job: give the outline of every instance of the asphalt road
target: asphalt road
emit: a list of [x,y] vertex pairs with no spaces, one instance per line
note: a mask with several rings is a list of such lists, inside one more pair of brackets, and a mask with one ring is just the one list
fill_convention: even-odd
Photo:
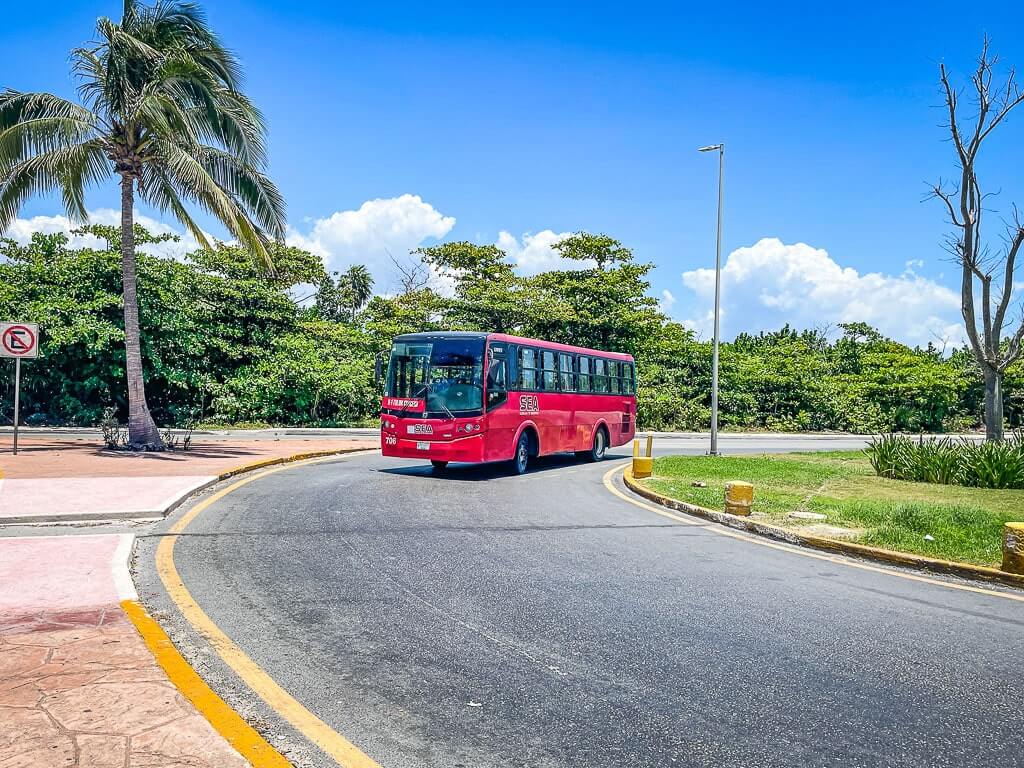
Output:
[[[587,466],[567,457],[542,460],[524,477],[509,476],[502,467],[455,467],[442,477],[413,462],[363,455],[279,472],[244,486],[207,509],[177,542],[175,561],[182,578],[202,608],[248,655],[312,712],[384,766],[544,767],[705,766],[1024,766],[1024,712],[1020,702],[1024,603],[848,566],[724,535],[711,524],[681,525],[619,499],[603,487],[602,476],[620,461]],[[174,639],[217,690],[283,744],[299,765],[334,765],[249,694],[172,609],[151,571],[156,535],[139,550],[138,576],[145,601],[170,626]],[[856,439],[726,437],[722,447],[730,452],[855,447]],[[662,451],[695,452],[706,448],[702,440],[659,440]]]

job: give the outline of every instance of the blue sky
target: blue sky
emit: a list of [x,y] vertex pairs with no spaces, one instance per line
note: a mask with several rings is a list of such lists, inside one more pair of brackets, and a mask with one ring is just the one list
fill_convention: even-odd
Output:
[[[929,2],[834,8],[829,3],[628,4],[520,2],[482,10],[482,4],[219,2],[203,3],[213,24],[244,62],[249,93],[267,114],[272,175],[284,192],[296,240],[320,249],[333,267],[358,259],[371,263],[384,290],[390,279],[381,251],[436,237],[510,243],[526,251],[530,234],[586,229],[611,233],[655,265],[653,293],[671,292],[670,313],[704,331],[708,297],[703,267],[713,265],[716,161],[694,149],[720,140],[727,144],[725,252],[737,251],[726,281],[725,334],[770,327],[788,319],[803,327],[851,319],[858,313],[915,344],[952,331],[957,322],[952,266],[940,246],[946,228],[938,206],[921,202],[926,181],[954,172],[950,146],[944,142],[936,81],[939,61],[966,75],[987,31],[1004,60],[1024,67],[1024,44],[1016,33],[1019,14],[1009,2],[983,5],[965,22],[962,3]],[[0,86],[73,94],[66,52],[90,38],[97,15],[119,16],[118,2],[65,0],[58,15],[23,4],[8,10],[0,38]],[[994,205],[1007,210],[1012,199],[1024,205],[1024,109],[992,141],[983,170],[1002,194]],[[42,199],[25,206],[25,218],[59,214],[58,201]],[[113,187],[92,194],[91,209],[116,204]],[[551,238],[532,241],[540,250]]]

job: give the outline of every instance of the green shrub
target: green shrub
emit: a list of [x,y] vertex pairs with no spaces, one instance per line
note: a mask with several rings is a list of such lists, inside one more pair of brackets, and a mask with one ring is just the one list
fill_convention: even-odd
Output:
[[1018,432],[1006,441],[977,443],[967,440],[910,438],[903,435],[890,434],[873,440],[865,450],[874,471],[881,477],[909,481],[999,489],[1024,489],[1024,434]]
[[979,488],[1016,489],[1024,488],[1024,442],[1018,433],[1012,438],[1002,442],[987,442],[975,444],[964,442],[962,452],[962,484]]

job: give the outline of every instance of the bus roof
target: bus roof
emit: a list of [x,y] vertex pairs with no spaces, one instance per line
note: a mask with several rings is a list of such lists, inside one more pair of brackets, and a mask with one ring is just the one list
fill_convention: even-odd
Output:
[[394,341],[424,341],[451,338],[488,340],[518,344],[523,344],[552,350],[607,357],[613,359],[628,361],[633,361],[633,356],[624,353],[605,351],[535,339],[504,334],[466,331],[430,331],[397,336]]

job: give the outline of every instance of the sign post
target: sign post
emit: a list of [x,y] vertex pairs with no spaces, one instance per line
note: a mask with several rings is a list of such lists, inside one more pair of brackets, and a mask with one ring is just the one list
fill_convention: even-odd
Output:
[[31,323],[5,322],[0,324],[0,357],[15,358],[15,383],[13,425],[14,425],[13,454],[16,455],[18,450],[18,435],[20,416],[20,371],[22,358],[36,358],[38,354],[38,325]]

